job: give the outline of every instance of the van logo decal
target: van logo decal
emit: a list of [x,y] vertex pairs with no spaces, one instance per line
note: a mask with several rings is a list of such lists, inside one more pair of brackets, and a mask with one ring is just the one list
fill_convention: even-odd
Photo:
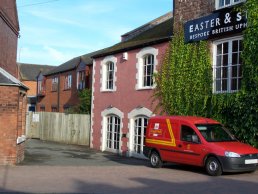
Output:
[[160,129],[159,128],[159,123],[155,123],[154,128],[156,130]]
[[[161,145],[171,146],[175,147],[176,146],[175,139],[172,128],[171,124],[169,119],[166,119],[167,126],[170,136],[170,141],[164,140],[148,139],[147,137],[146,142],[149,143]],[[156,125],[156,123],[154,128],[155,130]]]

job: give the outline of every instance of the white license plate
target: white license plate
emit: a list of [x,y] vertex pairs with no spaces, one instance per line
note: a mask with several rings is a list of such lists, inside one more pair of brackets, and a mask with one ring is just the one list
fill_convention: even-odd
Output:
[[245,160],[245,164],[257,164],[258,163],[258,159],[247,159],[249,160]]

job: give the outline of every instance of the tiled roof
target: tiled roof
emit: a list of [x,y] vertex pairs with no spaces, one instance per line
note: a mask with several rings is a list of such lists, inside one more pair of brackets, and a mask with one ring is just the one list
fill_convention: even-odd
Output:
[[43,65],[30,64],[22,63],[17,63],[18,67],[19,67],[19,71],[20,75],[22,81],[34,81],[38,80],[36,78],[37,76],[40,72],[45,73],[54,68],[55,68],[55,66]]
[[103,50],[98,50],[100,51],[97,51],[80,56],[74,58],[64,63],[43,75],[50,75],[63,72],[69,71],[77,68],[77,67],[80,63],[82,61],[87,65],[92,65],[93,63],[93,61],[92,56],[96,54],[97,54]]
[[80,62],[81,61],[80,57],[76,57],[58,66],[44,74],[42,75],[50,75],[63,72],[68,71],[75,69]]
[[1,85],[4,86],[2,85],[7,86],[16,86],[21,87],[27,90],[30,89],[26,86],[20,81],[16,78],[0,67],[0,87]]
[[94,58],[108,55],[126,51],[133,49],[142,47],[159,43],[170,40],[172,36],[173,32],[173,25],[172,18],[169,18],[169,19],[147,30],[142,32],[131,39],[127,41],[121,42],[103,50],[103,51],[93,56]]

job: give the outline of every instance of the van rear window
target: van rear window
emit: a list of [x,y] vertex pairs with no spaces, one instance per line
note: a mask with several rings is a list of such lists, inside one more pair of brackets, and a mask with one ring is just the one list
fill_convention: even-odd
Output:
[[196,126],[202,135],[206,140],[206,141],[211,142],[224,142],[233,141],[237,141],[233,135],[225,128],[222,125],[218,124],[197,124]]

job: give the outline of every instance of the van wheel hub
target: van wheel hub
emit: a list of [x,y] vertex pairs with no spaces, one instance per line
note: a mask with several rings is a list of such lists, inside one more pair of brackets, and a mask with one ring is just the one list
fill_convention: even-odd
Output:
[[218,164],[214,161],[210,163],[209,167],[211,171],[216,171],[218,168]]
[[160,168],[162,165],[162,161],[158,153],[154,151],[151,153],[150,159],[150,163],[153,168]]

